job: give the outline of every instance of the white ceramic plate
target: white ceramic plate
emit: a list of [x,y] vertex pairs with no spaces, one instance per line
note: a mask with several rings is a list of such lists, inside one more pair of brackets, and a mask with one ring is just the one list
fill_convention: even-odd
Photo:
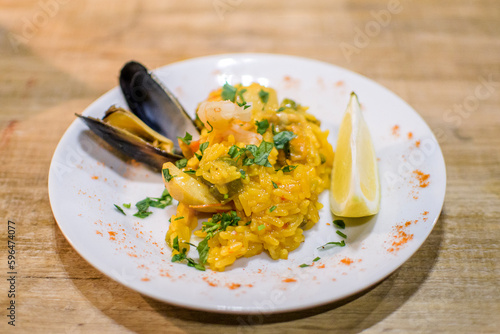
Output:
[[[325,242],[341,240],[332,224],[327,190],[319,197],[324,206],[320,220],[314,228],[305,232],[306,240],[287,260],[272,261],[266,253],[249,259],[241,259],[223,273],[207,271],[201,272],[180,263],[170,263],[170,252],[164,241],[169,218],[175,211],[175,205],[162,210],[153,208],[154,213],[144,220],[133,216],[134,210],[130,209],[126,217],[113,208],[113,204],[134,203],[148,196],[158,197],[164,188],[161,177],[142,165],[131,165],[91,135],[82,121],[76,119],[61,140],[53,157],[49,175],[49,194],[54,216],[63,234],[80,255],[96,268],[118,282],[145,295],[173,304],[201,310],[234,313],[267,313],[298,310],[342,299],[377,283],[394,271],[414,254],[430,233],[438,218],[443,204],[446,184],[445,164],[439,145],[428,126],[410,106],[382,86],[353,72],[322,62],[289,56],[261,54],[229,54],[194,59],[171,64],[153,72],[175,93],[188,112],[193,115],[197,104],[205,99],[210,91],[227,82],[248,84],[254,82],[276,88],[280,100],[289,97],[310,108],[310,112],[322,120],[322,129],[330,130],[329,141],[335,146],[339,125],[351,91],[358,94],[374,143],[378,158],[382,188],[382,202],[379,214],[368,219],[347,221],[347,247],[318,250]],[[119,89],[115,87],[83,111],[86,116],[102,117],[105,110],[112,104],[127,107]],[[322,258],[311,267],[301,268],[301,264],[311,264],[315,257]],[[430,176],[426,181],[414,171]]]

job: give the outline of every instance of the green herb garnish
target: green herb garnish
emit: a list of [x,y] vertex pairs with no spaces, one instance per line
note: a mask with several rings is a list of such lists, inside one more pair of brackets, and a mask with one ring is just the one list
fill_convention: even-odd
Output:
[[201,153],[203,154],[203,153],[208,146],[209,146],[209,142],[205,142],[201,144],[199,150],[200,148]]
[[149,207],[153,207],[162,209],[171,204],[173,200],[169,193],[167,189],[165,189],[162,194],[161,198],[156,198],[146,197],[145,199],[138,202],[137,201],[136,205],[138,212],[133,215],[139,218],[144,218],[149,216],[153,212],[148,211]]
[[127,208],[131,208],[131,203],[123,203],[123,207]]
[[[268,157],[274,146],[271,142],[262,141],[258,148],[256,145],[251,144],[246,146],[245,148],[241,148],[235,145],[230,148],[228,152],[229,156],[234,159],[238,157],[237,162],[240,156],[244,156],[242,163],[245,166],[249,166],[255,164],[267,167],[273,167],[268,160]],[[250,153],[254,158],[249,157],[246,153]]]
[[150,211],[139,211],[133,215],[136,217],[141,218],[145,218],[152,214],[152,212]]
[[208,131],[207,132],[207,133],[211,133],[213,131],[213,127],[209,122],[207,119],[207,124],[212,128]]
[[186,131],[186,135],[183,137],[178,137],[178,139],[179,139],[187,145],[189,145],[190,144],[192,139],[192,135],[187,132]]
[[321,249],[332,248],[327,246],[331,245],[332,247],[335,246],[344,247],[345,245],[345,241],[343,240],[339,242],[329,242],[322,246],[318,247],[318,249]]
[[180,220],[185,218],[182,216],[180,217],[178,217],[173,220],[175,221]]
[[317,258],[313,259],[313,262],[316,262],[320,260],[322,258],[318,257],[315,257]]
[[186,167],[188,160],[185,158],[183,158],[175,162],[176,167],[180,169]]
[[285,172],[290,172],[294,170],[294,169],[298,167],[297,165],[286,165],[288,166],[284,166],[282,169],[282,170],[285,174]]
[[241,178],[244,179],[246,178],[246,172],[244,170],[240,169]]
[[223,100],[230,100],[231,102],[235,102],[236,92],[237,92],[237,88],[231,85],[226,82],[223,86],[222,89],[221,96]]
[[184,173],[189,174],[196,174],[196,171],[192,169],[184,171]]
[[346,239],[347,237],[345,234],[338,230],[335,232],[340,236]]
[[286,108],[285,107],[281,107],[275,111],[278,113],[284,111]]
[[205,264],[207,260],[208,256],[209,248],[208,243],[208,239],[206,238],[200,242],[197,247],[196,246],[199,255],[199,259],[201,264]]
[[278,185],[273,181],[271,181],[274,188],[277,189],[278,187]]
[[261,89],[258,94],[260,99],[261,100],[263,104],[267,104],[269,97],[269,93]]
[[119,206],[115,204],[114,203],[115,208],[124,215],[126,215],[126,214],[123,209]]
[[264,141],[263,140],[255,153],[252,152],[254,156],[254,162],[255,164],[267,167],[272,167],[272,166],[268,160],[268,157],[273,148],[273,144],[269,142]]
[[275,145],[278,150],[280,149],[284,149],[286,144],[288,144],[290,140],[298,136],[293,133],[294,132],[288,131],[282,131],[273,136],[274,145]]
[[[246,104],[246,100],[244,99],[243,94],[248,90],[244,88],[240,90],[239,90],[237,94],[240,98],[243,104]],[[246,107],[245,108],[246,110]]]
[[265,227],[265,224],[262,224],[258,226],[258,231],[260,231],[264,229],[265,229],[266,225]]
[[244,151],[245,150],[240,149],[238,146],[234,145],[233,146],[232,145],[228,151],[229,156],[234,159],[235,158],[239,157]]
[[167,182],[169,182],[176,176],[172,176],[170,173],[169,169],[167,168],[168,169],[163,169],[162,172],[164,177]]
[[269,210],[269,212],[273,212],[277,207],[278,206],[273,205]]
[[228,226],[238,226],[238,223],[241,219],[234,210],[228,213],[224,212],[225,213],[218,213],[213,215],[211,220],[207,222],[202,223],[202,231],[213,235],[221,231],[225,231]]
[[298,267],[303,268],[308,267],[312,265],[304,264],[302,264]]
[[263,119],[265,120],[259,121],[261,122],[257,121],[255,123],[257,127],[257,133],[261,134],[262,135],[265,133],[269,126],[269,122],[267,119]]
[[335,220],[334,219],[333,224],[342,229],[345,229],[345,222],[342,220]]
[[201,271],[205,271],[205,269],[204,265],[200,263],[195,263],[197,262],[192,259],[187,257],[187,248],[183,248],[181,252],[179,245],[178,237],[177,235],[174,239],[172,247],[175,250],[179,252],[179,253],[174,255],[171,260],[173,262],[180,262],[184,260],[186,260],[189,267],[193,267]]

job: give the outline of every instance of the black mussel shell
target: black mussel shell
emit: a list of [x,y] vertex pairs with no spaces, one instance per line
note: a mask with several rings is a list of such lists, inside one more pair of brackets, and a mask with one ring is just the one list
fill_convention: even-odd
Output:
[[134,61],[130,61],[123,66],[120,75],[120,86],[131,111],[151,128],[164,136],[174,141],[174,150],[179,152],[180,148],[176,137],[183,137],[187,131],[196,138],[198,131],[193,121],[172,93],[150,74],[146,67],[139,63]]

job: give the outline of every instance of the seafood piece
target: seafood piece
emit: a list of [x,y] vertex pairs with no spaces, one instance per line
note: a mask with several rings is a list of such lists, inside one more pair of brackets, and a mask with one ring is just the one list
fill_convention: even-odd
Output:
[[154,131],[145,124],[136,116],[129,111],[112,106],[106,113],[102,120],[96,118],[75,114],[84,121],[91,130],[114,148],[136,160],[146,163],[158,169],[166,162],[179,160],[183,156],[173,153],[174,142]]
[[242,121],[249,122],[252,114],[250,108],[246,109],[230,101],[214,101],[210,102],[204,102],[200,104],[197,112],[198,116],[208,130],[212,127],[222,129],[228,126],[232,120],[236,120],[238,119]]
[[210,191],[208,186],[198,181],[194,178],[183,172],[170,162],[166,162],[163,166],[162,174],[165,185],[171,196],[175,199],[190,206],[198,206],[220,204],[220,203],[213,195]]
[[262,136],[254,131],[249,131],[245,129],[244,124],[250,122],[252,116],[252,112],[251,108],[245,108],[237,104],[230,101],[208,101],[200,104],[197,113],[198,117],[207,129],[215,129],[219,130],[220,134],[223,138],[233,135],[237,142],[241,142],[247,144],[251,144],[258,145],[262,140]]
[[183,137],[187,131],[195,138],[199,137],[199,132],[194,123],[171,92],[160,84],[156,79],[152,77],[144,66],[136,62],[132,61],[124,65],[120,73],[120,86],[129,106],[131,111],[112,106],[106,113],[102,120],[76,114],[88,125],[90,129],[116,149],[128,156],[152,166],[157,169],[161,169],[162,164],[169,161],[176,161],[183,158],[177,137]]
[[[192,135],[194,140],[198,139],[198,130],[193,121],[172,93],[148,72],[147,68],[135,61],[130,61],[121,69],[119,81],[121,89],[132,112],[148,125],[152,129],[168,138],[176,139],[178,137],[183,137],[187,131]],[[180,148],[177,140],[174,140],[174,152],[180,152]]]

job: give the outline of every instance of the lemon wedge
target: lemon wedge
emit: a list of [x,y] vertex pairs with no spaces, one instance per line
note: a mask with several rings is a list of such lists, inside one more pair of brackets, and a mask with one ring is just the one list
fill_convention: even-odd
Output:
[[332,179],[330,197],[330,206],[334,215],[345,217],[362,217],[376,214],[380,208],[380,185],[377,164],[377,160],[372,140],[368,128],[361,112],[357,95],[353,92],[346,110],[340,127],[332,173]]

